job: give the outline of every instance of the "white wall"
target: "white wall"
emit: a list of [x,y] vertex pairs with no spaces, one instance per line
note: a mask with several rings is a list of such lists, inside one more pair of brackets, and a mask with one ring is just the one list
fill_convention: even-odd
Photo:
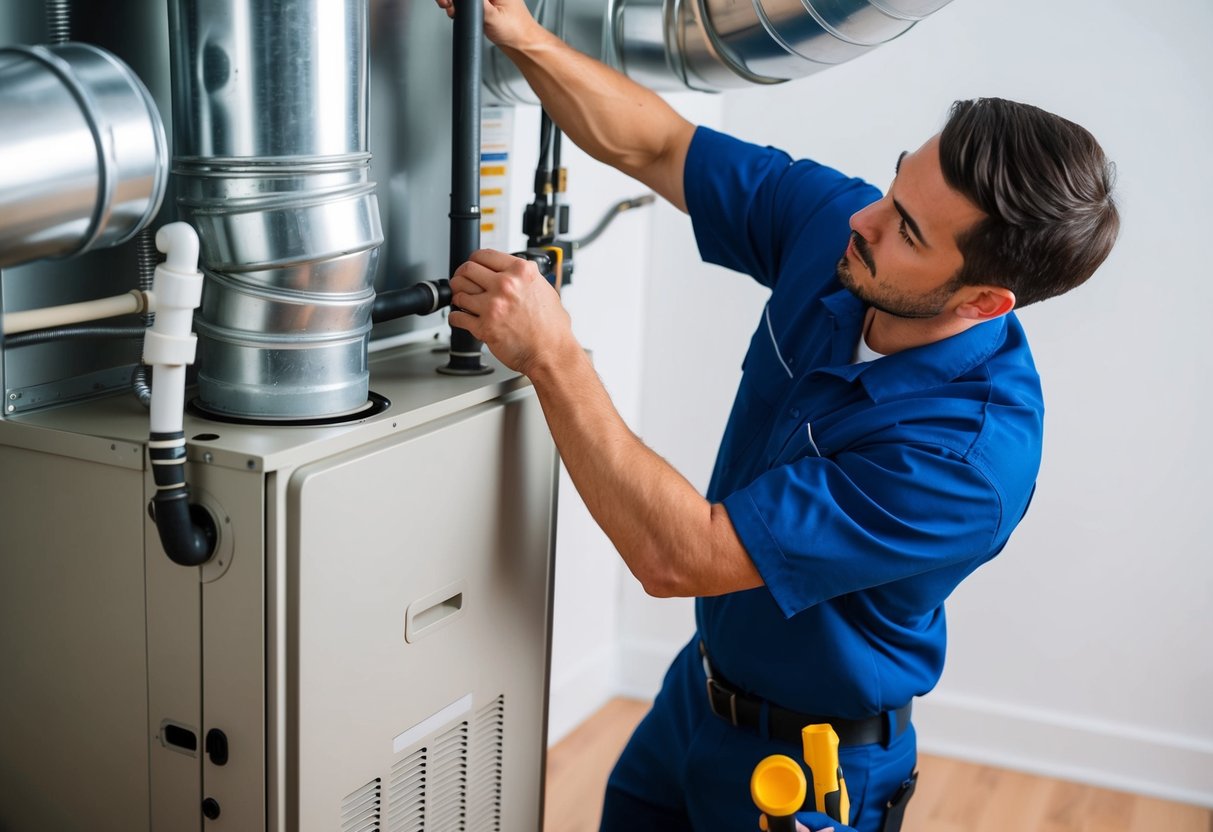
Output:
[[[1213,49],[1213,5],[1206,0],[1164,0],[1150,4],[1116,0],[1022,0],[1014,4],[957,0],[903,38],[857,61],[800,82],[701,98],[723,107],[723,127],[736,135],[808,155],[885,185],[899,151],[915,147],[940,128],[951,100],[990,94],[1032,102],[1088,126],[1118,164],[1124,231],[1115,253],[1088,287],[1023,312],[1048,396],[1045,459],[1034,507],[1003,555],[965,584],[949,603],[950,655],[943,682],[916,712],[923,749],[1213,805],[1213,523],[1205,503],[1213,493],[1209,415],[1213,354],[1207,311],[1213,304],[1213,282],[1204,255],[1213,221]],[[745,279],[698,264],[687,221],[669,208],[654,213],[646,311],[641,435],[703,488],[762,297]],[[648,599],[626,575],[619,605],[620,690],[648,695],[657,688],[664,664],[691,631],[689,604]],[[599,342],[600,360],[628,344]]]
[[[549,742],[557,741],[618,692],[617,640],[618,588],[623,567],[611,543],[595,524],[562,467],[559,497],[549,727]],[[562,296],[582,345],[593,351],[596,368],[625,421],[636,428],[640,411],[640,380],[643,357],[644,289],[652,207],[621,214],[598,241],[578,253],[574,278]],[[646,189],[629,178],[594,161],[565,140],[562,160],[569,170],[570,238],[586,235],[609,206],[620,199],[646,193]],[[538,148],[539,108],[519,105],[514,111],[514,147],[510,190],[513,250],[521,249],[526,243],[520,227],[522,208],[530,200]]]

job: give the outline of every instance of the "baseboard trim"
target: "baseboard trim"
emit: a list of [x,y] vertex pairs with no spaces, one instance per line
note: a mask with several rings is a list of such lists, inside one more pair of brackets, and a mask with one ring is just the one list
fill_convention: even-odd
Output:
[[916,703],[914,717],[921,750],[928,753],[1212,808],[1213,804],[1213,743],[1124,724],[995,701],[940,689]]

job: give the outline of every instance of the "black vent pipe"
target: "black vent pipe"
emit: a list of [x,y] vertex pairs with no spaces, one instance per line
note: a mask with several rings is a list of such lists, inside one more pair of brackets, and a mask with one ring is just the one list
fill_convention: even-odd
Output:
[[[450,219],[450,248],[449,271],[452,275],[480,246],[480,106],[483,10],[481,2],[456,2],[454,18],[452,128],[452,183]],[[456,375],[477,375],[491,372],[492,368],[482,365],[482,343],[464,329],[452,327],[449,363],[438,372]]]
[[151,432],[149,444],[149,456],[157,489],[150,508],[164,551],[173,562],[186,567],[202,566],[212,557],[217,544],[217,531],[213,518],[202,506],[189,503],[190,491],[185,479],[186,441],[183,431],[169,432]]
[[422,282],[403,289],[377,293],[372,309],[372,323],[378,323],[412,315],[426,315],[450,305],[451,293],[448,279]]

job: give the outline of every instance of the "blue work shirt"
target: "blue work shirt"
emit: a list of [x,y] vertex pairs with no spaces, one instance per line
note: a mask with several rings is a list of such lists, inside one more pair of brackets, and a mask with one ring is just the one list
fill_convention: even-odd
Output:
[[849,241],[849,216],[882,196],[876,188],[821,165],[699,128],[688,152],[684,180],[687,203],[703,259],[750,275],[773,291],[751,341],[707,496],[723,505],[766,586],[696,601],[697,623],[715,669],[736,686],[784,707],[815,715],[858,718],[901,706],[934,687],[943,669],[945,646],[944,600],[969,573],[998,553],[1027,509],[1040,463],[1043,407],[1039,381],[1023,330],[1013,314],[982,323],[953,337],[861,364],[852,363],[867,308],[836,279],[836,265]]

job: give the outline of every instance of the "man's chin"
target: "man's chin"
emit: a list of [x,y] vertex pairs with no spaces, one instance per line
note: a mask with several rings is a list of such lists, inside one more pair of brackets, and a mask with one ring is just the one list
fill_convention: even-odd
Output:
[[841,285],[862,301],[868,302],[854,276],[844,255],[837,264],[836,271],[836,278]]

